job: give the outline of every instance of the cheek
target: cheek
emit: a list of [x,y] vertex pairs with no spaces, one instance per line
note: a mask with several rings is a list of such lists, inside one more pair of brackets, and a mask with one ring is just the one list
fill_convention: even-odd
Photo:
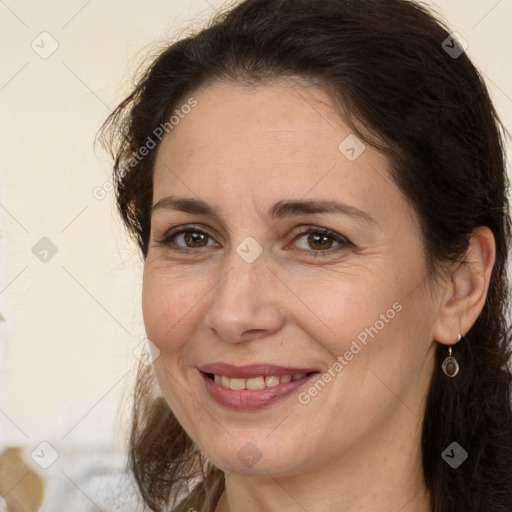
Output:
[[142,312],[147,336],[163,353],[170,350],[174,352],[188,337],[195,311],[199,306],[202,286],[196,286],[193,280],[182,280],[157,270],[145,269],[144,274],[142,292]]
[[393,281],[386,278],[382,273],[379,279],[371,279],[367,276],[357,275],[335,275],[331,273],[323,278],[309,282],[309,279],[298,281],[292,287],[300,291],[303,312],[296,311],[295,321],[302,324],[303,330],[318,338],[332,356],[336,357],[351,349],[353,340],[358,340],[362,347],[377,335],[391,330],[390,325],[396,322],[397,310],[402,308],[399,302],[400,292],[393,287]]
[[[317,402],[335,411],[341,408],[353,414],[360,414],[361,421],[371,411],[383,411],[386,404],[395,404],[396,398],[391,390],[402,396],[420,372],[425,350],[422,346],[425,340],[411,334],[425,323],[424,314],[419,314],[425,301],[419,298],[415,307],[415,301],[408,293],[405,279],[381,272],[365,276],[344,276],[337,279],[334,275],[318,281],[315,286],[302,282],[301,296],[309,309],[306,315],[295,315],[295,321],[301,325],[301,329],[322,348],[325,355],[324,377],[332,393],[320,393],[309,387],[298,399],[307,404],[318,395],[323,395]],[[423,332],[428,333],[427,324]]]

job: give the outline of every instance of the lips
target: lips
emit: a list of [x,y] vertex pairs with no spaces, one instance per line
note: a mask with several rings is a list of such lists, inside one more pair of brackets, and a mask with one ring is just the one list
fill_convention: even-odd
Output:
[[224,363],[213,363],[200,368],[207,392],[218,404],[231,409],[250,411],[266,407],[288,396],[301,387],[314,375],[319,374],[318,370],[310,368],[286,367],[281,366],[260,364],[244,366],[237,366]]
[[319,370],[314,368],[287,367],[274,365],[258,364],[239,366],[219,362],[205,365],[199,368],[203,373],[214,375],[225,376],[230,378],[247,379],[263,376],[274,376],[281,377],[287,375],[306,375],[319,372]]

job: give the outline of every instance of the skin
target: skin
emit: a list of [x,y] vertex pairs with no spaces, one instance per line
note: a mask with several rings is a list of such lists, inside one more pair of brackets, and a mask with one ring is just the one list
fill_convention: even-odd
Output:
[[[218,218],[158,207],[152,215],[150,247],[144,267],[143,312],[147,335],[161,352],[153,363],[159,387],[182,426],[197,445],[226,476],[226,490],[217,506],[216,512],[294,511],[423,512],[431,509],[422,474],[420,436],[427,390],[434,367],[435,344],[455,344],[458,334],[467,332],[483,307],[494,257],[494,240],[488,228],[475,229],[466,262],[446,268],[435,280],[429,279],[417,216],[390,176],[388,160],[369,145],[355,161],[349,161],[337,148],[352,131],[319,88],[291,79],[254,86],[216,82],[193,94],[199,104],[161,141],[155,165],[153,205],[168,196],[199,198],[218,210]],[[258,411],[232,411],[210,399],[198,369],[203,364],[221,361],[237,364],[263,363],[328,370],[359,335],[381,318],[396,303],[402,307],[307,405],[299,402],[296,393]],[[271,219],[266,213],[276,202],[290,200],[338,200],[366,212],[373,222],[338,213],[307,214]],[[160,242],[172,228],[191,226],[209,234],[201,242],[187,241],[182,235]],[[328,228],[351,242],[343,245],[331,238],[316,243],[303,232],[309,227]],[[263,252],[249,264],[235,250],[249,236],[256,240]],[[250,468],[236,454],[250,442],[261,458]],[[190,255],[177,251],[188,246]]]

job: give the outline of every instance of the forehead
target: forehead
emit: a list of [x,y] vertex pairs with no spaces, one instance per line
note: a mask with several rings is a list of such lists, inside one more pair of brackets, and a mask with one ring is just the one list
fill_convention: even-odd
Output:
[[[185,131],[196,130],[198,137],[194,142],[195,149],[213,142],[216,149],[227,146],[235,140],[246,139],[245,149],[249,149],[251,135],[261,142],[277,140],[282,143],[288,142],[297,145],[301,138],[325,138],[327,129],[338,138],[341,134],[340,130],[348,131],[330,99],[323,90],[310,84],[294,80],[284,79],[266,84],[254,85],[234,83],[215,82],[193,93],[198,105],[180,123],[172,132],[177,143],[190,142]],[[187,97],[182,102],[187,102]]]
[[214,200],[224,198],[234,201],[233,191],[276,201],[282,199],[283,194],[296,198],[309,194],[319,198],[339,197],[351,203],[363,202],[378,210],[383,195],[401,196],[390,177],[387,159],[370,146],[358,140],[324,91],[310,84],[287,80],[254,86],[217,82],[191,94],[197,104],[164,138],[158,149],[154,179],[154,202],[164,196],[177,191]]

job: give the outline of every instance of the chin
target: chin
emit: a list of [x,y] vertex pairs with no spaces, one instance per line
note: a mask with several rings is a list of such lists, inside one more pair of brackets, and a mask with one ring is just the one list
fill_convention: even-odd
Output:
[[280,475],[290,475],[307,471],[310,464],[306,459],[306,454],[302,454],[299,461],[299,451],[304,446],[285,446],[281,444],[278,448],[272,444],[244,439],[234,440],[232,445],[233,449],[219,451],[221,450],[216,449],[205,452],[210,461],[218,468],[227,473],[268,476],[270,474],[275,476]]

